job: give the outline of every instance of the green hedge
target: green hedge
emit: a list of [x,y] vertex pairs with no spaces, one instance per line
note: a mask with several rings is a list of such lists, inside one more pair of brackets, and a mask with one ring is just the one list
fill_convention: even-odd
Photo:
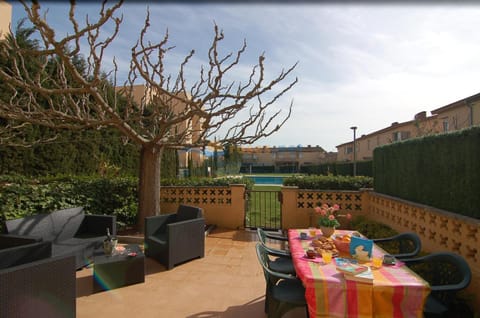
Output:
[[362,188],[372,188],[373,184],[373,181],[371,177],[359,176],[354,177],[352,176],[297,176],[285,178],[283,182],[283,186],[296,186],[302,189],[336,190],[358,190]]
[[[0,233],[3,229],[3,221],[40,213],[49,213],[56,210],[76,206],[83,206],[88,214],[99,214],[116,215],[119,228],[135,225],[138,208],[138,179],[134,177],[103,178],[99,177],[74,177],[68,176],[46,177],[34,179],[18,176],[1,176],[0,181]],[[161,181],[163,186],[225,186],[236,183],[246,184],[247,188],[253,188],[253,182],[245,178],[220,178],[216,179],[201,178],[197,179],[166,179]]]
[[374,150],[374,187],[376,192],[387,194],[415,202],[476,218],[480,218],[480,197],[477,192],[480,187],[480,126],[456,132],[413,139],[380,147]]
[[[335,175],[353,176],[353,162],[344,163],[336,162],[331,163],[327,163],[319,165],[315,165],[303,166],[300,169],[300,173],[312,175]],[[356,176],[366,176],[373,177],[373,161],[371,160],[369,161],[360,161],[356,163]]]
[[107,178],[75,177],[51,177],[35,179],[8,177],[2,177],[0,185],[1,190],[0,194],[1,220],[12,219],[39,213],[48,213],[60,209],[76,206],[83,206],[88,214],[101,214],[116,215],[120,227],[127,224],[135,224],[138,204],[137,191],[138,179],[133,177],[122,177],[111,179]]

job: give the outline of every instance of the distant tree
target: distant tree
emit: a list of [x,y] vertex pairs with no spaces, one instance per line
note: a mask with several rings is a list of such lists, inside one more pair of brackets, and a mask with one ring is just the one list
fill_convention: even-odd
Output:
[[[145,216],[160,214],[160,193],[161,159],[165,149],[181,146],[190,147],[201,147],[207,145],[212,136],[217,136],[218,143],[249,144],[278,131],[290,116],[292,107],[291,102],[284,113],[280,110],[271,110],[278,99],[294,86],[298,79],[284,83],[297,64],[283,71],[271,80],[266,79],[264,62],[265,58],[262,54],[244,82],[231,81],[232,73],[246,49],[245,41],[238,51],[223,56],[217,49],[224,37],[223,33],[215,24],[213,41],[208,51],[208,65],[201,68],[198,79],[187,87],[186,68],[194,53],[193,49],[183,60],[176,75],[172,76],[165,71],[165,56],[170,52],[168,32],[159,43],[151,43],[147,38],[150,22],[150,16],[148,11],[137,42],[132,48],[129,75],[122,85],[125,102],[120,102],[120,96],[112,89],[119,84],[117,59],[113,60],[113,68],[107,75],[103,71],[103,61],[107,49],[116,38],[122,23],[122,18],[115,15],[124,1],[108,6],[105,0],[101,6],[98,19],[87,18],[84,25],[80,24],[75,14],[75,5],[72,1],[68,17],[74,32],[62,37],[47,23],[46,15],[41,12],[39,2],[28,3],[21,1],[39,39],[38,47],[26,48],[12,37],[0,45],[0,59],[6,61],[0,70],[0,79],[6,92],[0,100],[0,118],[8,122],[14,122],[17,126],[2,125],[4,133],[19,132],[24,125],[31,124],[58,129],[77,130],[115,127],[126,140],[140,145],[139,203],[138,228],[143,230]],[[143,100],[151,102],[135,103],[132,90],[139,83],[145,83],[147,87]],[[86,65],[77,65],[82,43],[88,43],[86,50]],[[32,60],[34,64],[33,70],[27,66]]]

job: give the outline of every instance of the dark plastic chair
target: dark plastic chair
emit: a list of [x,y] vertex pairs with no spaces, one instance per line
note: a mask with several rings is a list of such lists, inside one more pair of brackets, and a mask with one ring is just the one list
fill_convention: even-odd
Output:
[[275,271],[286,274],[296,275],[296,273],[292,259],[291,255],[288,251],[276,249],[271,247],[267,246],[266,241],[266,232],[259,228],[257,228],[257,232],[261,243],[267,251],[269,255],[274,257],[269,257],[268,263],[270,268]]
[[[281,243],[288,242],[288,238],[282,236],[269,233],[264,230],[260,228],[257,228],[257,234],[260,241],[264,246],[268,246],[268,240],[279,241],[275,243]],[[287,250],[282,249],[278,249],[270,247],[272,250],[276,250],[279,255],[288,256],[290,256],[290,252]]]
[[265,311],[268,315],[269,318],[282,317],[287,312],[298,307],[305,307],[307,316],[308,318],[308,310],[305,295],[305,289],[302,283],[298,278],[294,276],[273,271],[269,266],[269,254],[267,249],[261,243],[257,243],[256,250],[258,259],[263,269],[266,283],[265,304]]
[[373,239],[373,242],[378,245],[384,249],[397,259],[401,259],[410,258],[417,256],[421,250],[422,246],[420,237],[416,233],[412,232],[406,232],[393,236],[385,238],[381,238]]
[[449,252],[437,252],[426,256],[402,260],[408,267],[419,275],[429,283],[431,288],[431,292],[426,301],[424,309],[424,317],[450,317],[456,311],[453,307],[457,292],[466,288],[470,283],[472,274],[468,263],[459,255]]
[[166,269],[171,269],[176,265],[195,258],[203,258],[205,251],[205,220],[203,217],[201,208],[184,205],[180,205],[176,213],[154,216],[145,218],[145,255],[155,259],[168,268]]
[[270,239],[275,240],[286,242],[288,242],[288,237],[284,235],[279,234],[270,232],[268,232],[260,228],[256,228],[259,229],[260,229],[265,237],[266,238]]

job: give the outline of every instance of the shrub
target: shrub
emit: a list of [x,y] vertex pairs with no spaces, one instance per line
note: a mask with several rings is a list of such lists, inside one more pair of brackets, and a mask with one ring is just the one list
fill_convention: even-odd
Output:
[[283,184],[285,186],[296,186],[302,189],[332,190],[358,190],[362,188],[371,188],[373,185],[373,180],[371,177],[361,176],[335,176],[330,175],[326,176],[296,176],[285,178]]

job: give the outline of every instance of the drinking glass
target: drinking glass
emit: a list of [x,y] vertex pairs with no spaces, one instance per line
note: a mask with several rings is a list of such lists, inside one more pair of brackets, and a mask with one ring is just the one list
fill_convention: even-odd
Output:
[[322,251],[321,255],[322,255],[323,262],[326,264],[327,264],[331,263],[332,259],[332,253],[327,251]]
[[373,256],[372,259],[372,266],[376,268],[380,268],[382,266],[383,260],[383,256]]

